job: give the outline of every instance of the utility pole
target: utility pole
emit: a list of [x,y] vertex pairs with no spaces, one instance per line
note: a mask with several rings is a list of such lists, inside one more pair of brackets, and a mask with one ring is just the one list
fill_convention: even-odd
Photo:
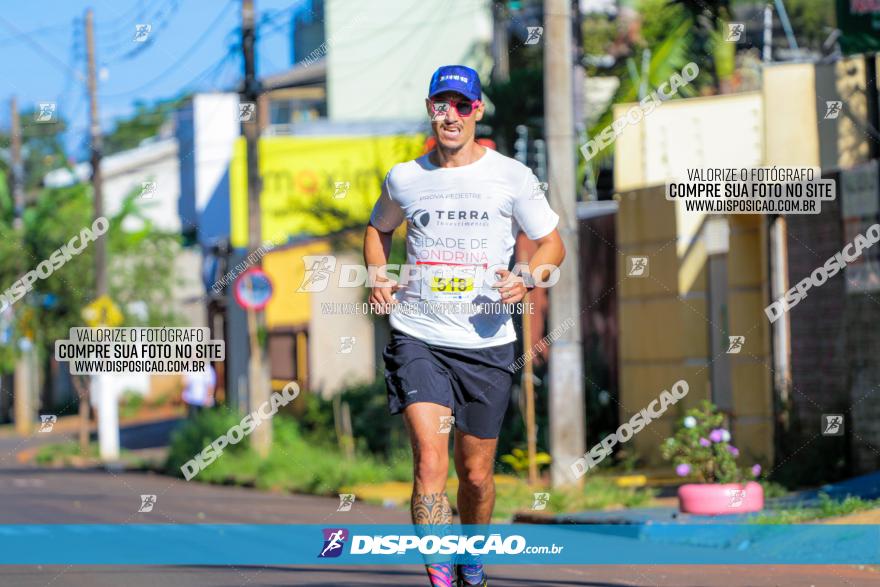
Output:
[[13,228],[17,231],[23,230],[23,212],[25,203],[24,184],[24,168],[21,156],[21,130],[16,96],[13,96],[11,100],[11,148],[12,170],[12,181],[14,208],[14,213]]
[[493,82],[507,82],[509,78],[509,59],[508,36],[507,6],[499,2],[492,2],[493,26],[492,55],[494,66],[492,72],[492,78]]
[[[87,9],[85,17],[87,60],[87,85],[90,107],[90,146],[91,180],[94,197],[94,219],[104,216],[103,207],[101,163],[103,144],[100,123],[97,93],[97,81],[94,36],[94,25],[93,10]],[[113,461],[119,459],[119,441],[118,402],[113,389],[108,386],[104,376],[99,373],[92,377],[91,392],[98,402],[100,457],[105,461]],[[106,263],[106,238],[97,238],[93,244],[95,260],[95,294],[98,299],[107,294]],[[83,407],[81,402],[80,409],[81,420]]]
[[[256,251],[262,244],[260,197],[261,199],[262,183],[259,171],[258,144],[260,131],[259,118],[256,108],[259,101],[260,91],[260,83],[256,76],[255,56],[256,42],[255,15],[254,0],[242,0],[242,48],[244,68],[243,102],[253,104],[254,112],[250,118],[242,118],[243,133],[246,140],[248,192],[248,247],[250,252]],[[258,330],[264,323],[262,312],[247,309],[250,344],[249,378],[250,386],[248,406],[249,411],[256,409],[269,399],[269,378],[264,357],[264,350],[258,339]],[[252,443],[257,453],[263,456],[268,455],[272,442],[272,422],[264,422],[253,431]]]
[[[14,417],[16,433],[23,436],[31,433],[36,411],[32,381],[33,373],[31,369],[32,364],[31,357],[33,350],[30,345],[25,344],[21,349],[21,355],[16,362],[14,380]],[[24,194],[24,167],[21,154],[21,129],[16,96],[11,98],[11,160],[12,186],[14,206],[14,217],[13,222],[14,238],[24,243],[23,216],[25,195]]]
[[[97,80],[95,60],[94,33],[94,22],[92,9],[87,9],[85,18],[88,67],[88,88],[90,107],[90,158],[92,171],[91,178],[94,196],[94,219],[100,218],[103,214],[102,180],[100,163],[102,157],[103,143],[99,115],[99,109],[97,95]],[[106,272],[106,239],[96,239],[93,245],[95,254],[96,284],[96,296],[99,297],[107,293]]]
[[[544,0],[544,98],[549,194],[554,208],[560,215],[559,231],[566,249],[567,264],[561,270],[560,280],[549,290],[549,328],[559,329],[559,336],[549,349],[549,406],[550,446],[553,463],[551,470],[552,485],[556,487],[576,483],[568,466],[584,455],[586,443],[582,353],[580,322],[581,314],[577,265],[579,255],[576,207],[575,124],[573,108],[574,91],[573,82],[571,0]],[[568,328],[562,323],[573,319],[574,325]]]

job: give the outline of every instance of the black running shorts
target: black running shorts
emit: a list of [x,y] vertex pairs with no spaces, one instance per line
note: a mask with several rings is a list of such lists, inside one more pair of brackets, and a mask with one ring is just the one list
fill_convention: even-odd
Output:
[[410,404],[421,402],[435,403],[452,409],[455,426],[463,432],[482,438],[498,438],[509,400],[514,371],[511,366],[514,361],[514,342],[473,350],[433,346],[392,328],[390,341],[383,353],[390,414],[399,414]]

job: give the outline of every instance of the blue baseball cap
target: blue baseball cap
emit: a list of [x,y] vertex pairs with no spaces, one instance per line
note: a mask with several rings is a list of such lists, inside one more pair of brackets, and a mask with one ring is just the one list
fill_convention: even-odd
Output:
[[431,79],[429,87],[429,97],[432,97],[440,93],[450,91],[459,93],[471,100],[481,100],[481,82],[478,73],[474,70],[468,67],[460,65],[449,65],[442,66],[436,70]]

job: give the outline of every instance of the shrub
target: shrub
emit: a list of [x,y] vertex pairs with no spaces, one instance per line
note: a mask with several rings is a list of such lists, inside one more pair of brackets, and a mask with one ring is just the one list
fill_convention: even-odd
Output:
[[[724,416],[711,402],[704,400],[699,408],[688,410],[674,436],[666,439],[661,448],[662,456],[676,464],[676,473],[683,477],[694,474],[702,483],[732,483],[741,482],[746,475],[735,463],[740,451],[730,443],[731,439],[729,431],[724,428]],[[760,476],[760,465],[753,465],[751,472],[753,477]]]
[[140,392],[126,390],[123,394],[120,401],[119,416],[122,419],[126,419],[134,417],[145,403],[144,397]]
[[[166,464],[166,472],[181,477],[180,467],[186,462],[194,457],[217,438],[227,433],[230,428],[241,422],[241,416],[222,407],[217,407],[200,411],[194,418],[187,420],[171,434],[168,458]],[[224,456],[237,454],[249,451],[250,441],[245,437],[239,443],[227,445],[224,449]],[[200,475],[211,469],[217,470],[218,464],[224,458],[218,458],[207,468]]]
[[[565,487],[557,489],[544,489],[531,487],[521,482],[514,484],[499,484],[496,489],[497,495],[493,519],[504,519],[516,512],[527,511],[532,507],[536,492],[549,492],[549,499],[542,513],[565,513],[637,507],[645,506],[655,497],[657,490],[647,488],[619,487],[613,479],[602,477],[590,477],[586,479],[583,487]],[[455,503],[454,495],[449,497]]]
[[[384,460],[360,451],[351,461],[343,456],[334,443],[322,441],[310,434],[303,434],[297,421],[280,414],[273,418],[273,445],[266,459],[260,458],[250,447],[247,439],[225,448],[223,454],[200,472],[193,480],[211,483],[230,483],[268,489],[326,495],[338,494],[342,487],[359,484],[409,480],[413,463],[408,456],[396,451],[393,460]],[[201,413],[194,419],[186,422],[173,434],[166,469],[169,473],[180,476],[180,466],[241,420],[230,412],[213,409]]]
[[[340,394],[340,400],[348,404],[351,415],[353,435],[362,449],[374,454],[390,457],[396,447],[407,439],[401,416],[391,417],[388,412],[386,391],[384,379],[379,378],[371,382],[353,385]],[[326,442],[336,442],[332,401],[321,398],[314,394],[306,394],[306,407],[301,420],[303,430],[313,437]]]
[[[520,475],[527,474],[529,465],[527,450],[519,448],[513,448],[510,454],[505,454],[499,459],[510,466],[516,474]],[[542,452],[537,452],[535,458],[537,467],[539,471],[543,467],[548,465],[552,462],[552,458],[548,453]]]

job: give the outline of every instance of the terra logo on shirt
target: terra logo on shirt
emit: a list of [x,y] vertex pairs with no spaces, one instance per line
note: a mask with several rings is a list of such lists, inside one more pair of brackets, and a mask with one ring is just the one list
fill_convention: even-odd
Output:
[[413,214],[410,221],[417,227],[420,228],[425,228],[429,224],[430,220],[430,213],[422,209],[418,209],[413,212]]
[[434,210],[438,220],[489,220],[488,212],[476,210]]

